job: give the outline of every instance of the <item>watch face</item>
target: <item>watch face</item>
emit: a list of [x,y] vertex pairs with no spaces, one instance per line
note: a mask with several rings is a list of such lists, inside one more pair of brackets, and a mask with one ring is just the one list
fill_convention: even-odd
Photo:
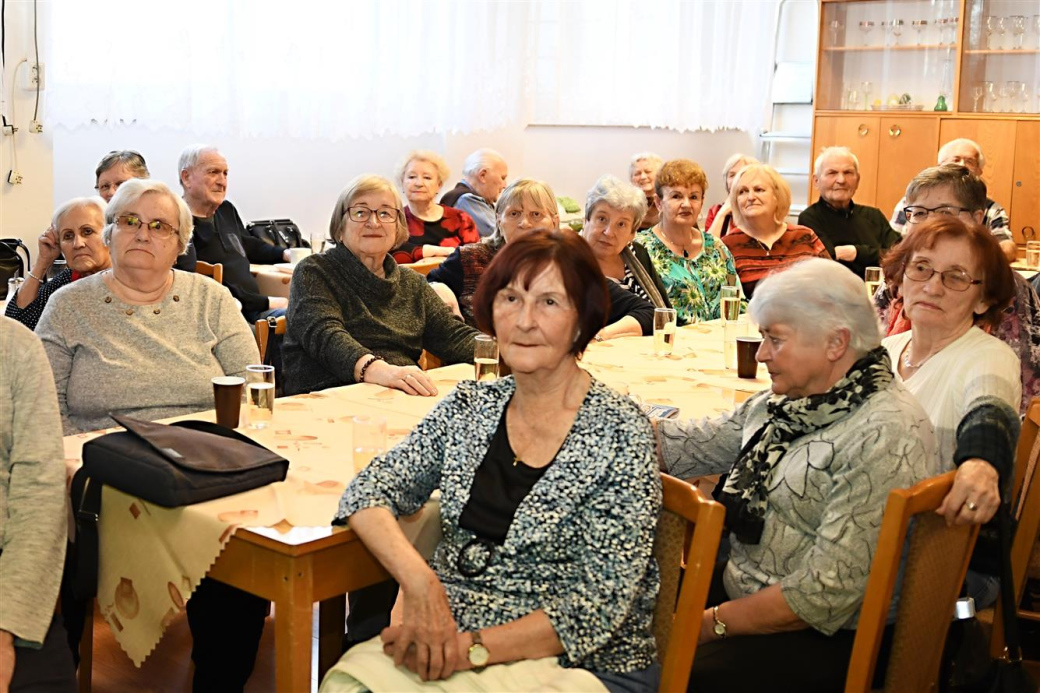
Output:
[[716,623],[713,629],[715,634],[721,637],[726,635],[726,627],[720,623]]
[[476,667],[482,667],[486,665],[489,659],[489,652],[486,647],[481,644],[473,644],[468,651],[468,658],[471,664]]

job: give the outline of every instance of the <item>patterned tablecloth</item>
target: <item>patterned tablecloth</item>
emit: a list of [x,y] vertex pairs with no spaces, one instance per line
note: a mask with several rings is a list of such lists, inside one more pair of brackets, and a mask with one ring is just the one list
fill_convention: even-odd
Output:
[[[99,531],[102,550],[99,563],[98,603],[117,640],[138,667],[159,642],[167,624],[181,609],[237,528],[328,527],[343,491],[353,476],[350,418],[361,413],[386,417],[389,446],[398,443],[460,380],[473,378],[473,365],[463,364],[429,371],[440,392],[436,398],[413,397],[375,385],[362,384],[277,400],[271,427],[262,430],[240,429],[243,433],[287,458],[291,464],[285,481],[234,496],[176,509],[163,508],[105,487]],[[768,386],[768,379],[742,380],[723,368],[722,328],[717,325],[697,325],[679,329],[674,354],[668,358],[652,355],[652,338],[626,338],[590,345],[581,364],[600,380],[648,401],[678,406],[683,418],[726,412],[753,392]],[[415,518],[402,520],[403,528],[423,554],[430,555],[438,532],[436,507],[428,507]],[[79,467],[83,443],[106,431],[65,437],[66,462],[71,474]],[[214,420],[211,411],[183,418]],[[263,529],[265,536],[272,537],[272,529]]]

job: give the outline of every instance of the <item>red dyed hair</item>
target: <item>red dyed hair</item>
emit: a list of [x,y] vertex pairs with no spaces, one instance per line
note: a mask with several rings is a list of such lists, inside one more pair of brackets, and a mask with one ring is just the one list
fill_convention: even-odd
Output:
[[496,255],[480,279],[473,301],[474,313],[478,328],[487,334],[496,335],[493,320],[493,305],[496,295],[515,280],[528,289],[531,281],[550,265],[555,265],[561,275],[567,296],[577,310],[579,333],[570,352],[576,355],[582,353],[598,331],[604,327],[610,308],[609,294],[605,278],[594,255],[582,237],[574,233],[555,230],[531,232],[507,243]]
[[975,315],[975,325],[995,327],[1001,323],[1003,310],[1008,306],[1015,293],[1013,272],[998,243],[988,227],[974,223],[967,223],[955,216],[931,216],[922,223],[906,226],[910,230],[901,242],[891,248],[883,258],[882,266],[889,290],[896,297],[904,279],[903,273],[906,265],[919,250],[933,248],[941,237],[966,240],[983,274],[974,278],[982,281],[982,299],[990,306],[984,313]]

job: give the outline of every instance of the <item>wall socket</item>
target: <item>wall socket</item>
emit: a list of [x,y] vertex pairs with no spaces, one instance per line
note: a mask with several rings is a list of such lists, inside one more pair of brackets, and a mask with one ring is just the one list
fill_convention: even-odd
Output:
[[12,185],[17,185],[23,183],[23,178],[21,174],[14,170],[10,170],[8,177],[8,183]]
[[31,121],[30,128],[30,133],[39,134],[43,132],[43,125],[39,121]]
[[45,65],[42,63],[26,63],[26,68],[20,74],[20,78],[19,83],[21,88],[26,91],[31,91],[35,92],[38,88],[42,91],[45,85]]

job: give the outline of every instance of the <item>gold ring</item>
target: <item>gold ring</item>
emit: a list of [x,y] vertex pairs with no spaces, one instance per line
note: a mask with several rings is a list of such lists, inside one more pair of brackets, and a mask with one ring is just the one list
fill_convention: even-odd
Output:
[[977,504],[971,501],[969,501],[965,504],[969,511],[973,512],[977,510],[978,508]]

